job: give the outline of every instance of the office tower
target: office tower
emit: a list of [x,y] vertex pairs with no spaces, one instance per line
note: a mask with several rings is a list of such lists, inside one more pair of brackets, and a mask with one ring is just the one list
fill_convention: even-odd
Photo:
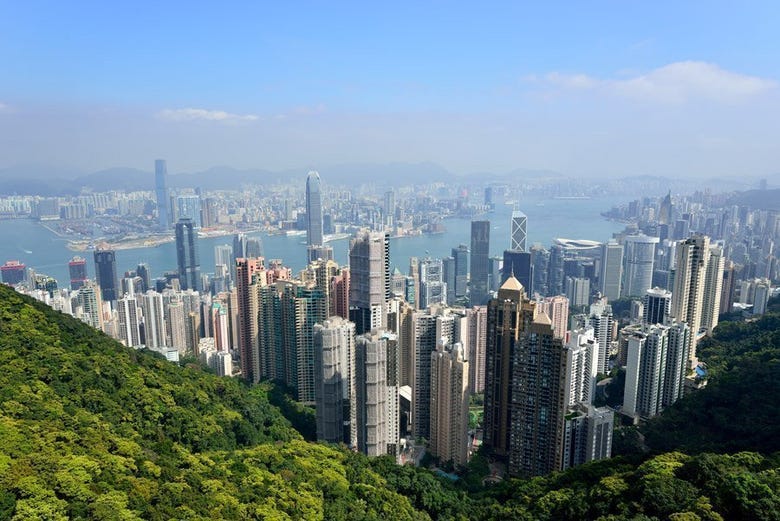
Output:
[[190,219],[193,223],[194,227],[199,228],[201,227],[200,197],[196,195],[181,195],[176,198],[176,213],[177,221],[184,219]]
[[601,245],[601,258],[599,282],[599,286],[601,291],[610,301],[620,299],[620,294],[623,263],[623,246],[612,240],[607,243]]
[[718,324],[723,283],[723,276],[725,263],[725,259],[723,249],[717,246],[711,246],[710,253],[705,275],[703,294],[701,319],[700,328],[707,331],[708,336],[712,334],[713,330]]
[[660,205],[657,221],[660,224],[664,224],[668,225],[672,223],[673,214],[672,213],[672,205],[671,196],[669,191],[662,201]]
[[442,264],[442,279],[447,288],[446,297],[446,304],[450,306],[455,305],[455,294],[454,290],[455,286],[455,261],[454,257],[446,257],[441,260]]
[[501,284],[512,275],[522,284],[528,295],[532,295],[534,291],[533,283],[534,281],[534,269],[532,261],[532,254],[529,252],[524,252],[516,250],[505,250],[503,254],[502,275]]
[[69,263],[70,287],[71,290],[76,290],[82,287],[88,279],[87,273],[86,260],[79,256],[75,256]]
[[514,209],[511,216],[510,233],[510,250],[520,252],[527,252],[527,217],[523,212],[518,209]]
[[487,301],[489,288],[489,263],[490,221],[472,221],[471,226],[470,271],[470,301],[472,305],[479,305],[483,304]]
[[670,313],[672,293],[661,288],[657,288],[648,289],[644,297],[643,304],[643,317],[644,323],[648,325],[659,324],[666,324]]
[[435,259],[427,258],[419,261],[420,301],[420,308],[424,309],[432,305],[441,304],[445,304],[447,296],[447,287],[444,281],[443,274],[443,263],[441,259]]
[[587,305],[590,301],[590,280],[586,278],[574,277],[567,277],[565,279],[565,292],[566,296],[569,301],[571,306],[576,307],[582,307]]
[[581,402],[591,403],[595,400],[596,382],[600,347],[593,328],[588,327],[572,330],[565,348],[566,357],[565,395],[567,399],[567,407],[571,407]]
[[451,289],[448,282],[448,294],[453,292],[455,301],[461,299],[467,296],[469,268],[468,264],[469,258],[469,249],[467,245],[461,244],[456,248],[452,248],[451,255],[455,263],[455,270],[454,285]]
[[117,275],[115,251],[105,246],[98,246],[95,250],[93,255],[95,266],[96,279],[101,291],[101,301],[116,302],[119,296],[119,287]]
[[234,260],[242,258],[250,258],[247,254],[247,239],[246,235],[242,233],[238,233],[233,236],[233,258]]
[[533,290],[543,296],[550,296],[551,294],[548,290],[548,274],[550,255],[549,251],[540,245],[536,244],[529,248],[532,256],[533,272]]
[[155,160],[155,179],[156,197],[158,221],[158,225],[161,230],[169,229],[171,221],[170,202],[167,186],[167,165],[165,160]]
[[389,190],[384,193],[384,203],[383,208],[384,220],[384,224],[391,227],[394,225],[395,213],[395,195],[393,191]]
[[653,266],[656,246],[659,241],[659,237],[651,237],[644,235],[634,235],[625,237],[624,244],[625,267],[622,297],[643,296],[647,289],[652,287]]
[[467,464],[469,443],[468,431],[469,415],[469,361],[461,343],[450,344],[444,339],[440,339],[436,350],[431,356],[430,409],[430,453],[442,462],[450,462],[454,465],[463,466]]
[[674,224],[674,228],[673,235],[674,239],[679,240],[685,240],[689,237],[690,233],[690,222],[686,219],[678,219]]
[[136,268],[136,272],[137,276],[141,278],[142,282],[142,292],[145,292],[152,288],[151,280],[151,273],[149,265],[146,263],[139,263]]
[[141,297],[141,307],[143,312],[144,322],[144,327],[145,345],[150,348],[160,348],[169,346],[166,336],[165,314],[163,298],[161,294],[151,290],[144,293]]
[[556,295],[563,294],[564,290],[564,272],[563,268],[564,264],[565,249],[561,244],[555,243],[551,245],[549,252],[548,271],[548,279],[547,284],[548,290],[547,295]]
[[388,383],[387,379],[388,367],[388,339],[380,332],[374,331],[357,337],[355,345],[355,367],[356,409],[355,414],[358,451],[369,456],[379,456],[388,454],[388,444],[398,444],[398,439],[390,439],[391,428],[388,424]]
[[117,306],[119,329],[119,338],[125,346],[132,347],[136,347],[141,345],[140,332],[137,301],[134,294],[130,293],[117,302]]
[[412,419],[414,436],[429,439],[430,435],[430,400],[431,356],[440,340],[444,338],[449,342],[467,342],[469,333],[467,319],[464,315],[454,313],[450,308],[435,306],[423,311],[414,312],[411,316],[411,320],[407,323],[407,330],[402,332],[406,338],[401,340],[407,345],[402,347],[406,355],[411,358],[411,377],[413,393],[412,402]]
[[355,383],[355,329],[354,324],[340,317],[333,317],[313,326],[314,344],[314,364],[317,440],[332,443],[343,443],[351,447],[356,444],[357,426],[355,419],[356,406]]
[[362,334],[375,329],[386,329],[386,303],[389,299],[390,288],[389,265],[389,237],[381,233],[362,231],[351,241],[349,258],[350,262],[350,319],[356,324],[356,334]]
[[611,457],[612,441],[612,434],[614,426],[614,412],[608,407],[597,408],[590,404],[580,403],[569,409],[566,418],[564,430],[564,442],[563,459],[560,471],[588,462]]
[[252,237],[246,237],[245,242],[245,258],[255,258],[262,257],[262,242],[260,238]]
[[197,235],[194,222],[188,218],[183,218],[177,222],[175,231],[179,281],[181,289],[185,290],[189,289],[198,290],[200,286],[200,268],[197,244]]
[[709,237],[701,235],[697,235],[678,242],[677,249],[674,285],[672,296],[671,315],[679,322],[687,322],[692,332],[692,336],[690,353],[692,366],[697,365],[696,352],[697,336],[701,327],[707,271],[710,259]]
[[416,257],[410,257],[409,262],[409,275],[412,279],[412,285],[414,294],[414,298],[408,302],[413,305],[419,309],[420,296],[419,295],[419,259]]
[[725,265],[723,273],[723,279],[721,287],[721,298],[719,307],[720,313],[730,313],[733,307],[737,276],[735,272],[735,263],[729,260],[725,262]]
[[324,245],[323,230],[323,217],[322,204],[321,183],[319,174],[315,171],[310,171],[307,176],[306,187],[306,219],[307,245],[312,246],[320,246]]
[[569,299],[563,295],[555,295],[557,296],[547,297],[536,301],[536,305],[538,312],[544,312],[550,319],[553,326],[554,334],[556,338],[564,339],[568,330],[569,318]]
[[501,286],[503,261],[503,256],[494,256],[488,258],[488,288],[489,292],[496,292],[499,288]]
[[94,328],[102,331],[103,328],[102,300],[99,288],[96,284],[89,280],[78,290],[78,305],[81,309],[81,314],[80,319]]
[[218,270],[217,266],[224,266],[227,272],[228,278],[226,282],[226,286],[231,287],[235,278],[235,272],[234,251],[232,246],[228,244],[218,245],[214,247],[215,267],[215,275]]

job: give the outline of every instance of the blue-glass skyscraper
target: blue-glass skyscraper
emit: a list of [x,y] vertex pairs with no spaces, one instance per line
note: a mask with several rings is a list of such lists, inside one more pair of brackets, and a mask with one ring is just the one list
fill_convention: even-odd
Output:
[[307,244],[310,246],[321,246],[324,244],[323,237],[323,218],[321,188],[321,183],[319,174],[315,170],[308,173],[306,184],[306,210]]
[[197,232],[194,226],[194,222],[188,218],[183,218],[178,221],[176,225],[176,243],[178,267],[179,278],[181,289],[186,290],[186,289],[199,290],[200,286],[200,271],[199,258],[197,246]]

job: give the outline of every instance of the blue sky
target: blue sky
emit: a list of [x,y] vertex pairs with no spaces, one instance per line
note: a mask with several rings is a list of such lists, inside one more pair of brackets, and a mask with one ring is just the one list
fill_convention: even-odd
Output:
[[147,166],[159,154],[185,171],[220,164],[274,168],[356,161],[435,161],[458,172],[520,168],[551,168],[576,175],[653,173],[766,175],[778,169],[769,134],[777,131],[780,5],[772,2],[620,2],[392,3],[380,7],[368,2],[125,2],[6,2],[0,6],[0,137],[1,166],[36,161],[90,169],[119,165]]

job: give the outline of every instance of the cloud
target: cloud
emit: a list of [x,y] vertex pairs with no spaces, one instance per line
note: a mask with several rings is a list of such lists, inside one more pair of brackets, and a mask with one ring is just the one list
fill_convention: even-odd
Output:
[[256,121],[260,118],[257,115],[249,114],[235,114],[223,111],[202,109],[198,108],[184,108],[180,109],[165,109],[157,113],[158,118],[169,121],[195,121],[199,120],[223,122]]
[[5,112],[9,112],[11,111],[11,107],[8,105],[4,103],[0,102],[0,113]]
[[708,100],[722,102],[743,100],[776,89],[779,83],[775,80],[742,74],[726,70],[715,64],[697,61],[683,61],[669,64],[645,73],[622,79],[604,79],[582,74],[566,74],[554,72],[541,76],[526,77],[525,81],[564,91],[593,91],[609,95],[617,95],[628,98],[664,103],[681,103],[692,100]]

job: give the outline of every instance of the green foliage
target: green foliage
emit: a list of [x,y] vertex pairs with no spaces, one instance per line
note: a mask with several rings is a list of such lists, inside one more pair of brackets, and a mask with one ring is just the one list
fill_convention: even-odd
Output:
[[707,363],[710,379],[706,388],[686,396],[641,428],[647,443],[655,451],[682,450],[688,453],[711,452],[733,452],[751,450],[768,453],[780,451],[780,403],[776,398],[780,392],[780,314],[770,313],[750,322],[725,322],[718,325],[712,337],[701,342],[697,348],[699,358]]
[[[0,519],[119,519],[198,519],[469,520],[715,520],[780,519],[780,452],[770,457],[756,452],[699,455],[696,444],[720,450],[762,443],[777,448],[777,417],[753,419],[747,426],[730,426],[720,438],[711,429],[727,424],[726,417],[691,427],[690,420],[727,414],[710,394],[725,401],[729,390],[736,392],[727,407],[754,405],[769,412],[776,378],[776,315],[751,323],[719,328],[715,340],[701,348],[713,361],[714,380],[708,388],[686,399],[708,409],[698,413],[686,408],[688,423],[673,410],[666,421],[667,454],[635,455],[590,463],[563,473],[527,480],[510,479],[494,485],[481,484],[490,471],[489,457],[477,452],[460,480],[452,483],[427,470],[397,465],[388,457],[372,459],[335,447],[305,441],[314,437],[312,411],[291,401],[282,388],[268,384],[250,387],[230,378],[219,378],[191,364],[180,367],[150,353],[128,349],[83,324],[0,286],[0,455]],[[640,431],[628,429],[625,446],[643,445]],[[654,424],[645,435],[655,449],[661,438],[653,435]],[[738,433],[746,439],[738,444],[727,441]],[[673,452],[682,447],[697,455]],[[757,379],[763,393],[753,392]]]

